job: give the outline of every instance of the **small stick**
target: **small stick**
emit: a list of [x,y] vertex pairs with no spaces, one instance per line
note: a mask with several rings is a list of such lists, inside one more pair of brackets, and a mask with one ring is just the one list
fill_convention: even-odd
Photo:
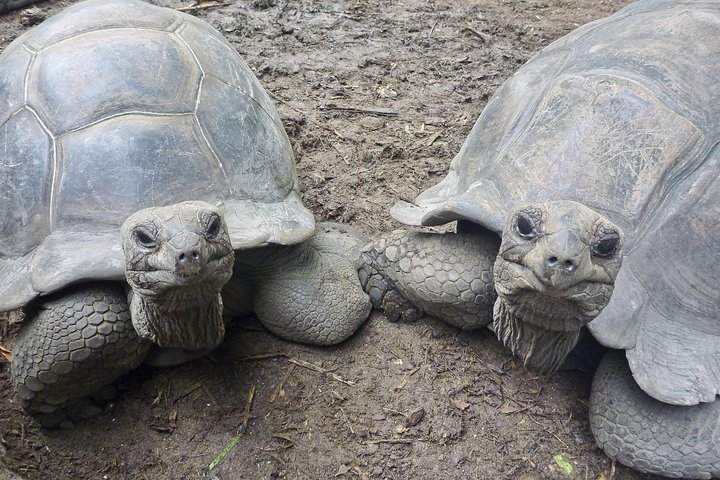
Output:
[[473,34],[474,35],[483,43],[490,43],[490,42],[492,38],[488,35],[478,31],[468,26],[468,27],[463,28],[463,31],[466,31]]
[[555,434],[546,428],[544,427],[530,415],[528,415],[528,418],[537,426],[542,430],[548,434],[552,436],[557,440],[567,449],[569,448],[566,442],[565,442],[559,437]]
[[[329,132],[334,134],[342,140],[348,140],[357,143],[355,140],[346,137],[336,130],[325,124],[317,119],[311,119],[311,121],[315,122],[317,126]],[[268,91],[270,97],[287,106],[291,109],[300,114],[305,115],[303,111],[300,110],[291,105],[288,101],[278,95]]]
[[[190,388],[190,389],[185,392],[180,394],[174,399],[171,402],[173,405],[178,403],[181,400],[185,398],[197,390],[204,387],[202,383],[197,383]],[[206,389],[206,394],[210,392]],[[211,393],[210,396],[212,397]],[[217,404],[216,400],[215,403]],[[214,397],[213,400],[215,400]],[[166,397],[167,399],[167,394]]]
[[286,358],[289,356],[285,353],[281,352],[277,352],[275,353],[268,353],[245,357],[240,358],[239,361],[249,361],[262,360],[281,357]]
[[332,144],[333,148],[336,150],[343,160],[346,165],[351,165],[346,157],[340,150],[337,146],[336,144]]
[[404,413],[390,408],[384,407],[382,407],[383,410],[405,417],[406,419],[410,417],[408,415]]
[[384,443],[393,444],[409,444],[418,441],[427,441],[424,439],[412,438],[414,439],[387,439],[369,440],[364,443],[369,444],[380,444]]
[[12,363],[13,359],[12,351],[0,345],[0,355],[5,358],[8,362]]
[[352,434],[353,434],[354,436],[355,432],[350,421],[348,416],[344,409],[341,407],[340,406],[340,410],[343,414],[345,418],[345,420],[348,426],[351,433]]
[[272,403],[276,400],[288,379],[295,367],[292,363],[272,394],[269,400],[270,403]]
[[278,439],[283,440],[289,444],[283,448],[285,449],[295,447],[295,444],[293,440],[288,436],[280,434],[271,434],[271,436]]
[[215,7],[229,6],[231,3],[226,3],[214,1],[201,1],[201,2],[190,5],[179,7],[175,9],[182,12],[191,12],[199,10],[204,9]]
[[243,433],[247,430],[248,422],[250,417],[250,413],[256,390],[256,386],[254,384],[249,388],[248,396],[243,414],[244,417],[242,422],[242,426],[241,433]]
[[355,383],[346,380],[329,370],[323,368],[319,366],[306,361],[293,358],[288,358],[288,361],[304,368],[328,375],[335,380],[348,386],[355,387]]
[[243,414],[243,420],[238,434],[234,437],[231,440],[213,460],[209,466],[207,471],[212,471],[230,452],[235,446],[246,431],[250,416],[250,412],[252,405],[256,389],[255,385],[251,385]]
[[320,105],[317,110],[324,111],[339,111],[348,113],[372,115],[386,117],[394,117],[399,116],[397,112],[388,109],[380,108],[370,108],[348,107],[342,107],[331,104],[324,105]]
[[422,365],[419,365],[411,370],[411,371],[406,373],[400,383],[393,387],[393,390],[400,390],[404,388],[409,380],[410,377],[420,370],[421,366]]

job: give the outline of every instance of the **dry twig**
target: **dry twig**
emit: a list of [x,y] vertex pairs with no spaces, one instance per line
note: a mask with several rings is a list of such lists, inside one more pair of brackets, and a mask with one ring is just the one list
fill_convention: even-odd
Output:
[[281,392],[285,384],[289,378],[295,366],[293,363],[287,370],[285,374],[278,385],[271,395],[269,402],[272,403],[277,399]]
[[320,373],[327,375],[334,380],[352,387],[356,387],[355,383],[344,379],[330,370],[306,361],[304,360],[294,358],[283,352],[274,353],[262,354],[241,358],[240,361],[264,360],[265,359],[282,357],[288,360],[292,364]]
[[355,387],[355,383],[344,379],[330,370],[323,368],[319,366],[306,361],[288,357],[288,361],[304,368],[328,375],[333,379],[348,386]]
[[209,466],[207,471],[212,471],[229,453],[235,446],[246,431],[248,424],[251,410],[256,388],[255,385],[251,385],[243,414],[243,419],[237,435],[231,439],[231,440],[213,460]]
[[338,111],[348,113],[371,115],[385,117],[398,117],[398,112],[383,108],[342,107],[332,104],[319,105],[318,110],[322,112],[329,111]]
[[0,355],[6,359],[10,364],[13,360],[13,358],[12,351],[0,345]]
[[364,443],[369,444],[380,444],[384,443],[393,444],[409,444],[420,441],[427,441],[426,439],[418,438],[405,438],[403,439],[387,439],[369,440]]
[[492,37],[484,33],[480,32],[469,26],[464,28],[462,30],[470,33],[476,36],[481,42],[482,43],[489,43],[492,41]]
[[220,2],[216,1],[200,1],[200,2],[190,5],[179,7],[175,9],[182,12],[193,12],[198,10],[216,7],[220,7],[227,6],[231,5],[231,3]]

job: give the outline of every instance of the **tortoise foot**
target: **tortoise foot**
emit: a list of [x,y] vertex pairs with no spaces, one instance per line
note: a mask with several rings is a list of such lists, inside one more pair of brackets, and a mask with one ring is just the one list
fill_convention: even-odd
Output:
[[490,323],[492,306],[496,298],[492,278],[492,267],[499,245],[498,237],[488,231],[456,234],[450,233],[444,234],[404,231],[396,231],[385,237],[374,240],[362,250],[358,272],[363,287],[368,294],[374,307],[384,310],[385,315],[392,321],[413,321],[425,313],[462,329],[470,329],[483,327]]
[[384,238],[367,245],[363,250],[358,273],[362,287],[368,294],[373,307],[382,311],[391,322],[413,322],[422,315],[421,310],[414,305],[400,293],[395,283],[385,272],[385,268],[390,262],[385,253],[388,243]]
[[327,224],[320,224],[312,238],[300,244],[290,246],[270,247],[261,252],[253,252],[253,258],[263,258],[253,266],[248,263],[253,260],[237,254],[235,273],[252,281],[254,291],[251,309],[268,329],[280,337],[297,342],[319,345],[331,345],[339,343],[350,337],[367,319],[372,307],[358,280],[355,264],[366,238],[349,228]]
[[107,388],[115,379],[138,366],[147,354],[150,344],[138,337],[132,327],[124,290],[120,284],[100,284],[96,286],[80,285],[48,297],[44,302],[29,309],[15,348],[11,374],[18,403],[41,424],[48,427],[69,426],[73,422],[96,415],[103,410],[96,404],[113,397],[112,388]]

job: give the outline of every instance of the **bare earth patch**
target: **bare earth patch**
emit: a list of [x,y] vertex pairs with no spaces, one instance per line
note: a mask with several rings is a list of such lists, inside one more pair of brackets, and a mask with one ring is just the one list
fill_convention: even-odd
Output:
[[[429,318],[410,324],[392,324],[376,313],[352,340],[334,348],[316,348],[280,341],[250,319],[232,327],[221,349],[192,364],[165,370],[142,367],[122,381],[123,394],[99,417],[66,431],[40,431],[12,400],[8,363],[0,358],[0,456],[11,469],[29,479],[343,479],[546,479],[650,479],[613,463],[596,448],[586,420],[590,376],[566,371],[547,378],[523,371],[488,331],[461,332]],[[407,0],[403,2],[242,0],[230,5],[203,4],[192,12],[222,31],[249,63],[276,102],[296,153],[305,202],[320,220],[348,222],[373,235],[399,228],[386,211],[399,199],[408,200],[443,177],[452,159],[493,91],[534,53],[577,26],[612,13],[629,2],[622,0]],[[34,14],[13,13],[0,18],[0,44],[3,48],[39,16],[48,16],[70,2],[42,3]],[[11,348],[18,325],[0,316],[0,344]],[[162,0],[166,5],[181,6],[173,0]]]

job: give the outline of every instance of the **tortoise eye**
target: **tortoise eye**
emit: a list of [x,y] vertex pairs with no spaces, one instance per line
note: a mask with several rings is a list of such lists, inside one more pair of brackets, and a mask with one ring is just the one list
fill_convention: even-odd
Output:
[[217,239],[220,236],[222,228],[220,227],[222,226],[220,217],[216,214],[212,214],[207,223],[206,230],[205,234],[208,239],[213,240]]
[[143,248],[152,249],[157,246],[157,242],[153,234],[146,229],[142,227],[136,227],[133,232],[133,236],[137,244]]
[[595,256],[602,257],[610,257],[617,249],[620,240],[619,233],[613,232],[606,233],[591,246],[591,251]]
[[537,236],[538,232],[534,220],[530,216],[523,212],[519,212],[517,216],[515,225],[515,229],[519,236],[526,239],[531,239]]

